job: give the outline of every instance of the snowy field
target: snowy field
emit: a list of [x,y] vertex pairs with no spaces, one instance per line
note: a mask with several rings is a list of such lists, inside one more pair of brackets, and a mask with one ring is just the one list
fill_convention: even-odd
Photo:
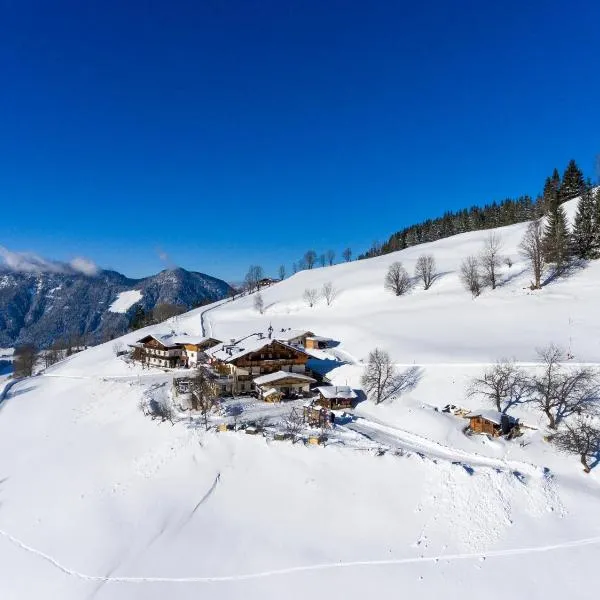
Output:
[[143,296],[141,290],[130,290],[128,291],[120,292],[114,302],[109,307],[108,311],[115,313],[126,313],[133,305],[141,300]]
[[[120,339],[126,345],[146,332],[236,338],[268,327],[306,329],[340,342],[330,353],[328,375],[336,384],[358,386],[364,358],[376,345],[389,351],[401,369],[418,366],[417,386],[397,400],[378,406],[362,401],[352,421],[338,427],[339,442],[320,447],[278,442],[240,432],[215,433],[183,418],[173,425],[151,420],[138,409],[140,399],[168,388],[173,374],[131,366],[114,355],[113,341],[72,356],[39,376],[16,383],[0,406],[0,598],[14,600],[34,598],[139,600],[232,598],[259,599],[348,597],[459,598],[479,593],[488,598],[596,598],[599,579],[595,569],[600,557],[600,467],[585,476],[576,457],[560,455],[543,439],[545,432],[538,415],[523,407],[515,412],[530,429],[516,441],[464,435],[465,420],[439,410],[450,403],[474,410],[482,406],[464,395],[469,380],[493,360],[507,356],[534,370],[535,348],[553,342],[570,349],[577,363],[600,364],[600,262],[533,293],[528,289],[529,277],[516,249],[526,225],[498,229],[513,266],[503,268],[503,285],[474,300],[461,288],[456,270],[464,256],[478,253],[487,232],[467,233],[383,257],[302,272],[263,291],[265,314],[255,312],[252,296],[197,310]],[[387,265],[399,259],[411,273],[417,257],[426,251],[435,255],[441,275],[428,292],[416,287],[407,297],[397,298],[382,288]],[[309,307],[301,300],[305,288],[318,288],[330,280],[339,292],[334,304]]]

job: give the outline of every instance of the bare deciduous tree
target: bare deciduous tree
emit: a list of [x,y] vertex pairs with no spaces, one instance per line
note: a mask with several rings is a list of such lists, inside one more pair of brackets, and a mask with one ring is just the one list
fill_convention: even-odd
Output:
[[37,349],[34,344],[27,343],[17,346],[14,351],[13,368],[14,377],[27,377],[31,376],[38,356]]
[[394,262],[389,267],[385,277],[384,288],[394,292],[396,296],[401,296],[410,290],[412,286],[411,280],[407,272],[401,262]]
[[297,441],[304,426],[304,419],[302,414],[296,408],[292,408],[288,414],[283,418],[283,428],[285,433],[292,439],[293,443]]
[[258,291],[254,297],[254,309],[261,314],[265,313],[264,312],[264,301],[261,293],[259,292]]
[[123,343],[118,341],[113,343],[112,349],[115,356],[120,356],[125,351],[125,347]]
[[326,266],[326,256],[325,254],[321,254],[319,257],[319,262],[322,268]]
[[335,252],[331,249],[327,251],[327,259],[328,263],[330,266],[333,265],[335,258]]
[[502,360],[484,372],[481,378],[473,378],[467,391],[468,396],[480,396],[493,403],[499,412],[505,412],[512,404],[520,401],[524,396],[527,386],[527,381],[524,373],[512,361]]
[[495,289],[497,285],[498,271],[501,264],[501,258],[500,253],[502,246],[502,242],[500,237],[496,232],[491,232],[486,239],[484,243],[484,247],[480,255],[479,263],[483,272],[483,282]]
[[349,247],[345,249],[344,250],[342,254],[343,257],[346,262],[350,262],[352,257],[352,251]]
[[513,261],[511,257],[510,256],[506,256],[504,259],[504,264],[510,269],[513,265]]
[[256,291],[260,288],[259,282],[264,276],[264,272],[262,267],[257,265],[251,265],[245,277],[245,286],[248,292]]
[[579,417],[571,423],[565,423],[560,431],[552,437],[552,443],[556,446],[558,450],[567,453],[578,455],[586,473],[590,473],[591,467],[588,462],[589,458],[594,457],[598,460],[600,456],[600,428],[593,423],[591,419],[583,417]]
[[209,369],[204,366],[199,366],[190,382],[190,390],[192,406],[192,410],[199,410],[202,416],[205,429],[208,430],[209,426],[209,416],[212,411],[218,402],[218,396],[216,392],[215,381],[215,376]]
[[306,266],[307,269],[312,269],[314,266],[317,258],[316,253],[314,250],[308,250],[305,254],[303,258],[303,261]]
[[338,290],[333,286],[332,282],[326,282],[322,288],[322,295],[326,302],[327,306],[330,306],[338,295]]
[[421,280],[423,283],[425,291],[429,289],[437,275],[435,260],[433,255],[422,255],[418,257],[415,267],[415,277]]
[[474,298],[480,295],[482,287],[481,276],[479,270],[479,265],[476,257],[470,256],[463,261],[460,268],[460,279],[466,289],[471,293]]
[[286,275],[286,269],[284,264],[280,265],[278,272],[279,278],[280,280],[284,280]]
[[547,347],[538,350],[538,354],[543,364],[543,374],[533,376],[530,380],[528,386],[528,391],[531,402],[547,417],[549,428],[554,429],[565,419],[574,414],[587,413],[597,408],[600,397],[600,384],[597,373],[588,368],[579,368],[565,369],[562,364],[565,359],[565,352],[560,348],[552,344]]
[[402,392],[413,388],[419,379],[420,371],[418,367],[411,367],[404,372],[400,373],[392,362],[390,356],[386,351],[377,348],[370,352],[367,366],[361,380],[361,384],[368,397],[378,404]]
[[306,288],[303,294],[303,300],[307,303],[309,307],[313,307],[316,303],[319,297],[318,290],[313,288]]
[[543,229],[540,221],[532,221],[529,225],[523,238],[519,246],[520,253],[528,262],[533,275],[533,280],[531,284],[531,289],[541,289],[541,280],[545,266],[544,248],[543,241]]

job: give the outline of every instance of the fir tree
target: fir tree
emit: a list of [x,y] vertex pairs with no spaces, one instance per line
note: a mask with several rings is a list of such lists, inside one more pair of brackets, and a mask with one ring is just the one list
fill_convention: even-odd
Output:
[[595,201],[591,183],[589,179],[579,201],[574,223],[572,237],[571,235],[573,253],[580,258],[587,259],[592,257],[594,242],[594,223]]
[[594,208],[592,222],[592,241],[591,258],[600,258],[600,187],[597,187],[595,193]]
[[559,193],[559,202],[561,203],[581,195],[585,189],[586,185],[582,171],[578,167],[575,161],[571,160],[565,170],[563,175]]
[[562,272],[567,265],[570,253],[570,238],[568,230],[566,215],[563,207],[559,204],[555,204],[548,214],[546,227],[544,231],[543,244],[545,260],[549,263],[554,263],[557,274]]
[[543,209],[545,213],[552,211],[558,202],[558,195],[561,183],[560,176],[557,169],[555,168],[552,176],[546,179],[542,195],[542,199]]
[[138,304],[135,308],[135,310],[132,316],[129,325],[131,331],[136,330],[141,328],[147,325],[148,316],[142,307]]

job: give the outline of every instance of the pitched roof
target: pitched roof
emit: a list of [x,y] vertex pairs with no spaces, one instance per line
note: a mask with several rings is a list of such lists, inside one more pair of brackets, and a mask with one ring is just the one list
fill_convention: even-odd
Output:
[[322,386],[315,389],[322,394],[324,398],[333,399],[342,398],[344,399],[349,398],[353,399],[357,398],[357,394],[353,389],[348,386]]
[[299,337],[307,336],[311,336],[315,335],[310,331],[306,330],[288,329],[283,331],[273,332],[273,338],[277,340],[285,342],[293,340]]
[[143,344],[151,338],[157,341],[165,347],[174,347],[180,344],[174,340],[171,335],[148,334],[136,342],[139,344]]
[[508,418],[510,422],[514,422],[517,420],[515,418],[505,413],[503,413],[493,410],[484,409],[479,411],[474,411],[466,415],[468,419],[469,418],[480,417],[497,425],[501,425],[503,417]]
[[263,337],[262,339],[254,334],[253,335],[233,343],[221,343],[208,350],[207,353],[215,359],[224,362],[232,362],[252,352],[256,352],[273,343],[279,344],[296,352],[300,352],[306,354],[303,350],[287,344],[279,340]]
[[211,337],[196,337],[192,336],[182,335],[183,336],[178,336],[172,340],[173,343],[194,345],[200,345],[208,341],[213,340],[216,342],[221,342],[215,338]]
[[260,376],[254,379],[254,383],[259,386],[264,385],[269,383],[273,383],[285,379],[294,379],[301,382],[310,383],[317,381],[311,377],[302,374],[291,372],[281,371],[277,371],[277,372]]

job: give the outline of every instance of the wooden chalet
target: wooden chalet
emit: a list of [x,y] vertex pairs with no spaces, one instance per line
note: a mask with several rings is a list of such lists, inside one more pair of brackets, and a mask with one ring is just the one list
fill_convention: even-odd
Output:
[[196,340],[184,341],[182,344],[185,351],[186,365],[189,367],[194,367],[202,362],[202,357],[207,350],[217,345],[221,342],[215,338],[210,337],[207,337]]
[[490,435],[494,437],[510,434],[513,429],[518,425],[518,420],[511,416],[506,414],[491,410],[481,410],[483,411],[469,413],[467,417],[469,420],[469,429],[475,433],[481,433]]
[[273,339],[266,338],[260,333],[237,341],[233,340],[229,343],[222,343],[207,351],[210,363],[219,375],[218,383],[224,393],[238,393],[249,392],[254,389],[254,379],[259,376],[283,371],[290,373],[306,374],[306,366],[309,356],[301,349]]
[[147,335],[132,345],[132,358],[150,366],[173,368],[184,366],[185,362],[184,349],[182,345],[166,337],[155,335]]
[[272,278],[268,277],[264,277],[257,282],[257,284],[259,288],[266,287],[270,286],[281,281],[280,279]]
[[253,382],[259,398],[265,401],[275,402],[296,397],[308,395],[310,392],[310,384],[315,383],[316,379],[303,374],[283,371],[279,371],[274,373],[268,374],[255,378]]
[[348,386],[323,386],[315,388],[319,395],[315,402],[326,409],[333,410],[352,408],[356,402],[357,396],[356,392]]

